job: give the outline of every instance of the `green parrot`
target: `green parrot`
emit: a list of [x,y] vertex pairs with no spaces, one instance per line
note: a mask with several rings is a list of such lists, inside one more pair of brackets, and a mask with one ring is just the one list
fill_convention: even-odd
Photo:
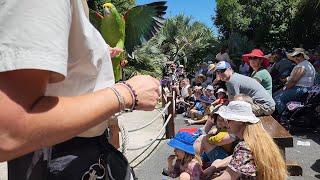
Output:
[[[125,50],[129,57],[132,57],[135,47],[150,39],[163,27],[164,21],[163,17],[167,8],[165,0],[158,2],[154,2],[152,3],[134,7],[126,11],[124,15],[120,14],[112,3],[107,3],[103,4],[103,14],[100,13],[91,9],[90,10],[90,20],[93,25],[98,29],[106,42],[111,47],[115,47],[120,48]],[[122,79],[121,63],[122,59],[126,58],[124,51],[117,56],[112,59],[114,74],[116,82]]]

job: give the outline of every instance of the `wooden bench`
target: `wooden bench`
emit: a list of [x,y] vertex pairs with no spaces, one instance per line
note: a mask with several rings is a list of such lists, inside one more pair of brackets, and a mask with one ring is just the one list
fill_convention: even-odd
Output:
[[288,171],[290,176],[302,176],[302,168],[298,164],[291,161],[286,160],[285,152],[285,148],[289,147],[293,147],[293,136],[284,128],[271,116],[263,116],[261,117],[260,118],[262,123],[265,129],[273,138],[275,142],[278,146],[283,156],[286,161]]

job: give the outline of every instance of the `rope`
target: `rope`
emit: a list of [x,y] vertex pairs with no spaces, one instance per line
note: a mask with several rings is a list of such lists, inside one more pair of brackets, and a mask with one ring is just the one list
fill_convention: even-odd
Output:
[[166,121],[156,137],[148,143],[142,146],[133,148],[129,148],[127,149],[133,151],[135,150],[139,150],[149,146],[153,144],[161,134],[167,125],[169,121],[172,116],[172,114],[169,114],[169,115]]
[[155,121],[163,114],[164,114],[164,113],[168,108],[170,106],[171,102],[168,102],[164,108],[160,113],[161,114],[159,114],[152,120],[148,123],[138,128],[134,129],[128,130],[129,134],[131,132],[134,132],[142,129],[150,125]]
[[122,154],[126,155],[127,153],[127,146],[129,142],[129,138],[128,133],[126,130],[125,126],[121,123],[119,123],[119,127],[121,136],[121,148],[120,146]]
[[[156,149],[159,145],[163,139],[163,138],[165,135],[165,133],[162,137],[154,147],[147,155],[148,156],[146,156],[139,162],[132,167],[133,168],[135,168],[148,158]],[[152,146],[150,146],[147,148],[139,155],[133,160],[130,162],[130,164],[139,157],[148,149]]]

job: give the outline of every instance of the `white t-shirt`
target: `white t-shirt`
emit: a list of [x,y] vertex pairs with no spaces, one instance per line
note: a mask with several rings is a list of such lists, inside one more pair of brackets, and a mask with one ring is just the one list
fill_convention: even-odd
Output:
[[314,85],[315,74],[316,74],[314,66],[307,60],[304,60],[295,66],[291,73],[290,78],[294,76],[293,72],[298,68],[303,68],[305,71],[305,73],[299,80],[295,85],[296,86],[306,87],[310,87]]
[[[26,1],[10,0],[0,1],[0,72],[22,69],[36,69],[47,70],[52,72],[46,95],[55,96],[75,96],[94,91],[110,86],[114,84],[114,79],[111,60],[107,45],[100,34],[90,23],[85,13],[81,0],[30,0]],[[91,137],[101,135],[107,127],[106,121],[78,136]]]

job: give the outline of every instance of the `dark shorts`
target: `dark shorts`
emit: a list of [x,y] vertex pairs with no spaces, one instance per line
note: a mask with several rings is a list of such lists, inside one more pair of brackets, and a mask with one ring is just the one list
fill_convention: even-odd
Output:
[[[95,170],[97,175],[102,176],[108,176],[108,178],[104,177],[103,179],[131,180],[133,176],[131,169],[125,157],[111,145],[107,141],[106,135],[90,138],[83,138],[77,137],[52,147],[52,153],[50,162],[41,159],[34,167],[29,180],[80,180],[84,174],[88,172],[84,179],[88,179],[90,173]],[[28,169],[32,160],[33,153],[21,157],[13,160],[8,163],[9,173],[9,180],[22,180],[26,179]]]

